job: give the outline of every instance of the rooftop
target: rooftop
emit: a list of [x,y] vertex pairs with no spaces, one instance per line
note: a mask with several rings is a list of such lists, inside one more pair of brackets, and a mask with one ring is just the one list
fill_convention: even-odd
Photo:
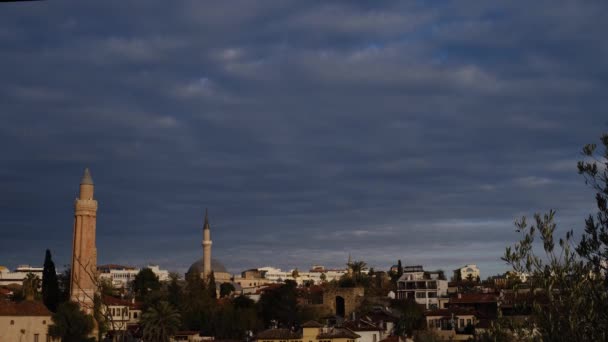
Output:
[[43,303],[35,301],[24,301],[18,302],[0,301],[0,316],[51,316],[52,314],[46,307]]

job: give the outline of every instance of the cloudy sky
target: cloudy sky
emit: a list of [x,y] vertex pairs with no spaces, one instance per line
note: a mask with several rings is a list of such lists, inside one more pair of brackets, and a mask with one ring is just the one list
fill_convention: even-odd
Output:
[[608,131],[608,40],[608,5],[603,1],[393,1],[357,3],[350,1],[243,1],[190,1],[54,1],[0,4],[0,263],[12,267],[22,263],[41,265],[46,247],[51,249],[58,267],[70,263],[74,199],[84,167],[91,167],[99,203],[97,239],[99,262],[139,265],[158,263],[165,269],[183,271],[201,255],[201,231],[205,208],[209,207],[214,255],[233,271],[259,266],[307,269],[310,265],[343,266],[349,254],[381,270],[397,261],[450,270],[468,263],[478,263],[484,277],[507,269],[500,259],[506,246],[518,238],[513,229],[514,218],[556,208],[561,228],[581,231],[584,217],[593,211],[593,194],[575,170],[581,147]]

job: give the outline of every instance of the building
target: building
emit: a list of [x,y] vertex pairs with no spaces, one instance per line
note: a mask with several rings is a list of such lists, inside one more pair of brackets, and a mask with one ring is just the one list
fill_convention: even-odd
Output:
[[[113,264],[108,264],[106,265],[102,265],[98,267],[99,277],[102,279],[106,279],[110,280],[114,288],[121,289],[128,288],[130,284],[135,278],[135,277],[141,270],[141,269],[129,266]],[[149,268],[158,278],[161,282],[169,280],[169,271],[160,269],[159,265],[149,265],[145,268]]]
[[450,299],[446,306],[450,309],[458,308],[471,310],[484,316],[484,317],[493,319],[497,318],[498,308],[498,295],[491,293],[459,293]]
[[[283,282],[286,280],[290,280],[294,281],[299,285],[312,281],[313,284],[320,284],[324,282],[328,282],[334,280],[340,280],[338,279],[349,272],[345,269],[325,269],[325,267],[318,265],[314,265],[308,272],[304,272],[294,269],[287,271],[283,271],[280,269],[269,266],[263,267],[257,269],[263,276],[265,278],[272,282],[278,283]],[[294,272],[297,270],[297,277],[293,278]]]
[[30,272],[42,280],[43,267],[33,267],[29,265],[19,265],[12,273],[6,266],[0,266],[0,286],[13,284],[22,285],[23,281]]
[[476,264],[469,264],[453,271],[454,275],[454,281],[463,281],[467,280],[478,281],[480,278],[480,271]]
[[95,277],[97,270],[96,227],[96,217],[98,204],[94,197],[94,184],[89,170],[87,167],[80,182],[79,196],[75,201],[75,206],[73,236],[73,245],[71,269],[70,295],[70,299],[80,304],[81,308],[90,315],[93,310],[93,299],[97,288],[95,282]]
[[360,336],[357,340],[357,342],[377,342],[381,340],[390,335],[390,332],[387,333],[383,328],[367,319],[355,319],[357,320],[344,322],[342,325],[343,329],[344,327]]
[[206,280],[209,275],[213,272],[216,283],[216,288],[219,289],[219,285],[226,282],[231,283],[233,278],[222,263],[212,258],[211,249],[212,243],[210,233],[211,235],[208,213],[206,210],[203,229],[203,239],[202,243],[203,253],[203,257],[192,263],[188,270],[187,274],[195,273],[200,275],[200,277]]
[[51,312],[41,302],[31,301],[14,302],[4,301],[0,301],[0,341],[32,341],[34,342],[59,341],[59,339],[54,339],[48,336],[48,327],[51,323]]
[[241,288],[243,294],[251,294],[255,293],[258,289],[267,284],[271,283],[271,281],[263,277],[263,273],[256,269],[251,269],[242,272],[240,276],[234,276],[234,283],[238,284]]
[[417,304],[423,305],[427,309],[437,309],[441,307],[440,303],[442,298],[447,297],[448,282],[440,277],[440,272],[428,272],[424,271],[422,266],[408,266],[404,268],[404,272],[397,282],[397,299],[414,299]]
[[199,342],[210,341],[208,342],[214,341],[214,337],[210,336],[201,336],[201,333],[198,331],[178,331],[176,334],[171,337],[170,338],[170,342]]
[[441,339],[453,341],[463,340],[464,341],[468,341],[473,338],[474,327],[478,324],[478,316],[475,311],[464,309],[455,308],[453,309],[438,309],[429,311],[424,314],[428,330],[433,330],[438,334]]
[[103,296],[103,309],[102,313],[109,325],[110,332],[123,331],[130,330],[131,327],[137,325],[141,319],[142,311],[142,307],[141,303],[136,302],[133,300],[125,300],[109,296]]
[[361,336],[345,328],[325,327],[319,323],[314,321],[310,321],[301,325],[301,330],[297,331],[293,331],[289,329],[278,328],[274,328],[262,331],[257,334],[254,339],[255,341],[264,342],[348,342],[354,342],[360,338]]

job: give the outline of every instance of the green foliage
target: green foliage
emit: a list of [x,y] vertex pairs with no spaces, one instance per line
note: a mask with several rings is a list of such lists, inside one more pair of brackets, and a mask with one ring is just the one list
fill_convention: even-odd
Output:
[[37,276],[32,273],[28,273],[23,281],[22,289],[22,293],[23,297],[27,300],[34,300],[39,299],[40,295],[39,296],[38,288],[40,287],[41,281]]
[[285,284],[275,289],[264,292],[260,298],[258,305],[258,310],[265,327],[269,326],[271,321],[274,320],[278,321],[281,326],[290,327],[297,321],[297,312],[296,287],[295,282],[291,281],[286,281]]
[[208,294],[206,284],[199,274],[195,272],[186,273],[186,283],[183,292],[183,298],[181,302],[180,310],[182,315],[182,329],[189,330],[201,330],[205,329],[210,330],[210,326],[208,323],[215,301],[210,298]]
[[[537,299],[534,303],[528,332],[536,329],[543,341],[602,341],[608,339],[608,297],[605,286],[598,273],[593,272],[593,265],[585,262],[580,258],[571,245],[572,232],[568,232],[565,238],[559,240],[557,247],[553,237],[556,227],[554,220],[554,210],[544,215],[535,214],[535,224],[529,226],[525,217],[516,222],[517,231],[522,234],[522,239],[512,247],[507,247],[503,260],[512,266],[515,271],[529,273],[532,288],[537,290]],[[540,236],[544,255],[538,255],[534,249],[536,236]]]
[[94,327],[94,322],[92,317],[81,311],[77,303],[69,301],[61,304],[57,307],[57,312],[52,315],[52,323],[48,329],[49,336],[61,338],[62,342],[73,342],[94,341],[94,339],[88,337]]
[[50,250],[47,249],[46,251],[44,263],[42,283],[42,298],[45,305],[51,312],[56,312],[60,301],[60,296],[58,280],[54,263],[52,259]]
[[211,272],[207,280],[206,289],[207,287],[207,294],[210,298],[214,300],[217,299],[217,292],[215,279],[213,270]]
[[230,296],[231,293],[235,291],[235,287],[230,283],[225,282],[220,285],[220,298],[222,298]]
[[70,298],[70,290],[71,274],[71,270],[70,268],[66,268],[58,277],[59,293],[59,303],[62,303],[69,300]]
[[352,270],[354,275],[361,275],[363,270],[368,265],[363,261],[352,261],[354,262],[350,263],[350,267]]
[[170,273],[169,278],[170,276],[170,281],[167,290],[168,296],[167,301],[174,307],[179,308],[181,305],[181,296],[182,298],[181,288],[179,284],[179,274],[175,273]]
[[391,306],[398,311],[401,312],[399,319],[395,327],[394,335],[403,336],[411,336],[414,331],[424,327],[424,317],[422,309],[421,309],[412,298],[405,300],[394,300],[391,302]]
[[600,139],[603,146],[603,152],[598,152],[596,144],[589,144],[584,147],[582,152],[588,161],[580,161],[578,164],[578,173],[584,176],[586,184],[590,185],[596,192],[595,200],[598,211],[595,215],[589,215],[585,222],[585,231],[577,248],[577,252],[591,264],[596,273],[604,272],[604,276],[608,285],[608,278],[606,278],[608,271],[608,134],[603,134]]
[[180,316],[176,309],[171,306],[167,301],[159,301],[156,305],[152,306],[142,315],[141,324],[143,328],[143,336],[146,341],[169,342],[170,337],[178,331],[180,324]]
[[135,277],[132,283],[132,290],[136,295],[138,300],[144,301],[146,296],[152,291],[156,291],[160,289],[160,282],[158,278],[151,269],[147,268],[142,268],[139,272]]
[[429,330],[420,330],[422,331],[417,331],[415,335],[414,336],[414,341],[417,342],[437,342],[444,341],[438,335],[435,331]]

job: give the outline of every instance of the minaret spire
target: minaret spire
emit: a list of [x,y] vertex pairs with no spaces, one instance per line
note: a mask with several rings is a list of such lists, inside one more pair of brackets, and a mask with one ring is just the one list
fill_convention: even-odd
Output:
[[203,250],[203,272],[202,276],[205,281],[211,272],[211,248],[212,242],[210,236],[210,227],[208,217],[208,208],[205,212],[205,217],[203,231],[203,240],[202,244]]
[[205,213],[204,226],[204,230],[209,230],[210,228],[208,218],[208,210],[206,207]]
[[81,179],[80,183],[81,185],[83,184],[94,185],[93,178],[92,180],[91,174],[89,168],[85,168],[84,173]]

